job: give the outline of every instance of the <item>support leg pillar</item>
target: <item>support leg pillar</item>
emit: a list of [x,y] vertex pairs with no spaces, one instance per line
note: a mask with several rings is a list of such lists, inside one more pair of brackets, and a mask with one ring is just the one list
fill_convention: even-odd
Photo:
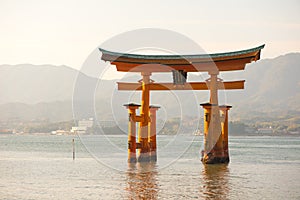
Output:
[[156,162],[157,160],[157,152],[156,135],[156,114],[157,110],[161,107],[155,106],[150,106],[150,114],[149,131],[149,135],[150,153],[150,161],[152,162]]
[[136,140],[136,120],[135,122],[136,110],[141,106],[137,104],[129,103],[131,104],[127,104],[123,105],[128,109],[129,116],[128,129],[128,163],[134,163],[137,161],[136,156],[136,147],[137,149]]
[[231,107],[232,109],[232,106],[225,105],[221,105],[220,108],[222,115],[222,129],[223,143],[224,157],[224,161],[225,163],[229,163],[230,159],[229,156],[228,139],[228,112]]

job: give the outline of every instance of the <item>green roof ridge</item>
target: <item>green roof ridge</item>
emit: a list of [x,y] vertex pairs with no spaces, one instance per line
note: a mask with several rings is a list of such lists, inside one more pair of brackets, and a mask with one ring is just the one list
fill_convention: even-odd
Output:
[[203,54],[197,54],[177,55],[153,55],[133,54],[116,52],[109,51],[102,48],[99,48],[100,51],[106,54],[108,54],[119,57],[124,57],[140,59],[177,59],[184,58],[188,59],[197,58],[215,58],[227,56],[235,56],[253,52],[260,50],[264,48],[265,44],[264,44],[257,47],[249,49],[237,51],[227,52],[223,53]]

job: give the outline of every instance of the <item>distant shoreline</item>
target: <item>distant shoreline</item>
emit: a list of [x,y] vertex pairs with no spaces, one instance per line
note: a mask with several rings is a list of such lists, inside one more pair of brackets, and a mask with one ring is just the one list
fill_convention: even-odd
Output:
[[[83,136],[127,136],[126,134],[122,134],[118,133],[114,134],[84,134],[80,135],[74,134],[60,134],[42,133],[1,133],[0,136],[74,136],[78,137]],[[248,136],[246,137],[253,136],[268,136],[272,137],[277,136],[283,137],[287,136],[289,137],[293,136],[296,137],[300,137],[300,134],[283,133],[277,134],[258,134],[254,133],[254,134],[249,133],[245,134],[230,134],[229,132],[229,136]],[[179,134],[182,136],[188,136],[201,137],[205,137],[202,135],[184,134]],[[175,136],[173,135],[159,134],[156,136]]]

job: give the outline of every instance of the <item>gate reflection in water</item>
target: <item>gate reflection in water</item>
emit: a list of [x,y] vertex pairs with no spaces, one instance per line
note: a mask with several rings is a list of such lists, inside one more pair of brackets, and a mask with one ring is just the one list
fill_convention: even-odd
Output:
[[127,186],[126,190],[128,191],[128,199],[157,199],[158,195],[157,171],[155,163],[141,163],[135,164],[130,163],[128,164],[127,181]]
[[219,164],[217,165],[204,165],[202,170],[203,184],[200,188],[200,192],[205,198],[210,199],[225,199],[229,198],[227,196],[229,192],[229,188],[228,183],[229,172],[228,165],[226,164]]

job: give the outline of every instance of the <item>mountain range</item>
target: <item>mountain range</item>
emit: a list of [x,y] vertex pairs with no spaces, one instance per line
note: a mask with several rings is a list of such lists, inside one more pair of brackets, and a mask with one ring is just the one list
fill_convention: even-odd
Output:
[[[118,91],[116,89],[116,82],[120,80],[105,80],[89,76],[77,70],[67,66],[20,64],[18,65],[0,65],[0,120],[22,120],[45,119],[52,121],[59,121],[70,120],[74,117],[79,119],[92,116],[107,120],[126,118],[126,111],[121,105],[132,100],[139,101],[140,95],[138,92],[133,93]],[[300,73],[300,53],[291,53],[271,59],[263,59],[247,65],[245,70],[240,72],[227,72],[221,73],[220,78],[226,80],[246,80],[244,90],[219,92],[220,100],[220,104],[224,103],[234,105],[231,113],[232,119],[242,119],[250,116],[256,116],[280,114],[285,113],[294,113],[298,114],[300,111],[300,81],[299,77]],[[202,112],[199,104],[208,101],[208,91],[194,92],[172,92],[152,92],[152,103],[162,106],[161,116],[167,117],[181,115],[188,115],[195,116]],[[187,78],[191,81],[197,80],[202,81],[207,78],[207,74],[189,74]],[[128,80],[137,80],[141,77],[135,75],[124,79]],[[156,81],[164,79],[166,77],[158,75],[153,77]],[[191,93],[195,95],[192,99]]]

